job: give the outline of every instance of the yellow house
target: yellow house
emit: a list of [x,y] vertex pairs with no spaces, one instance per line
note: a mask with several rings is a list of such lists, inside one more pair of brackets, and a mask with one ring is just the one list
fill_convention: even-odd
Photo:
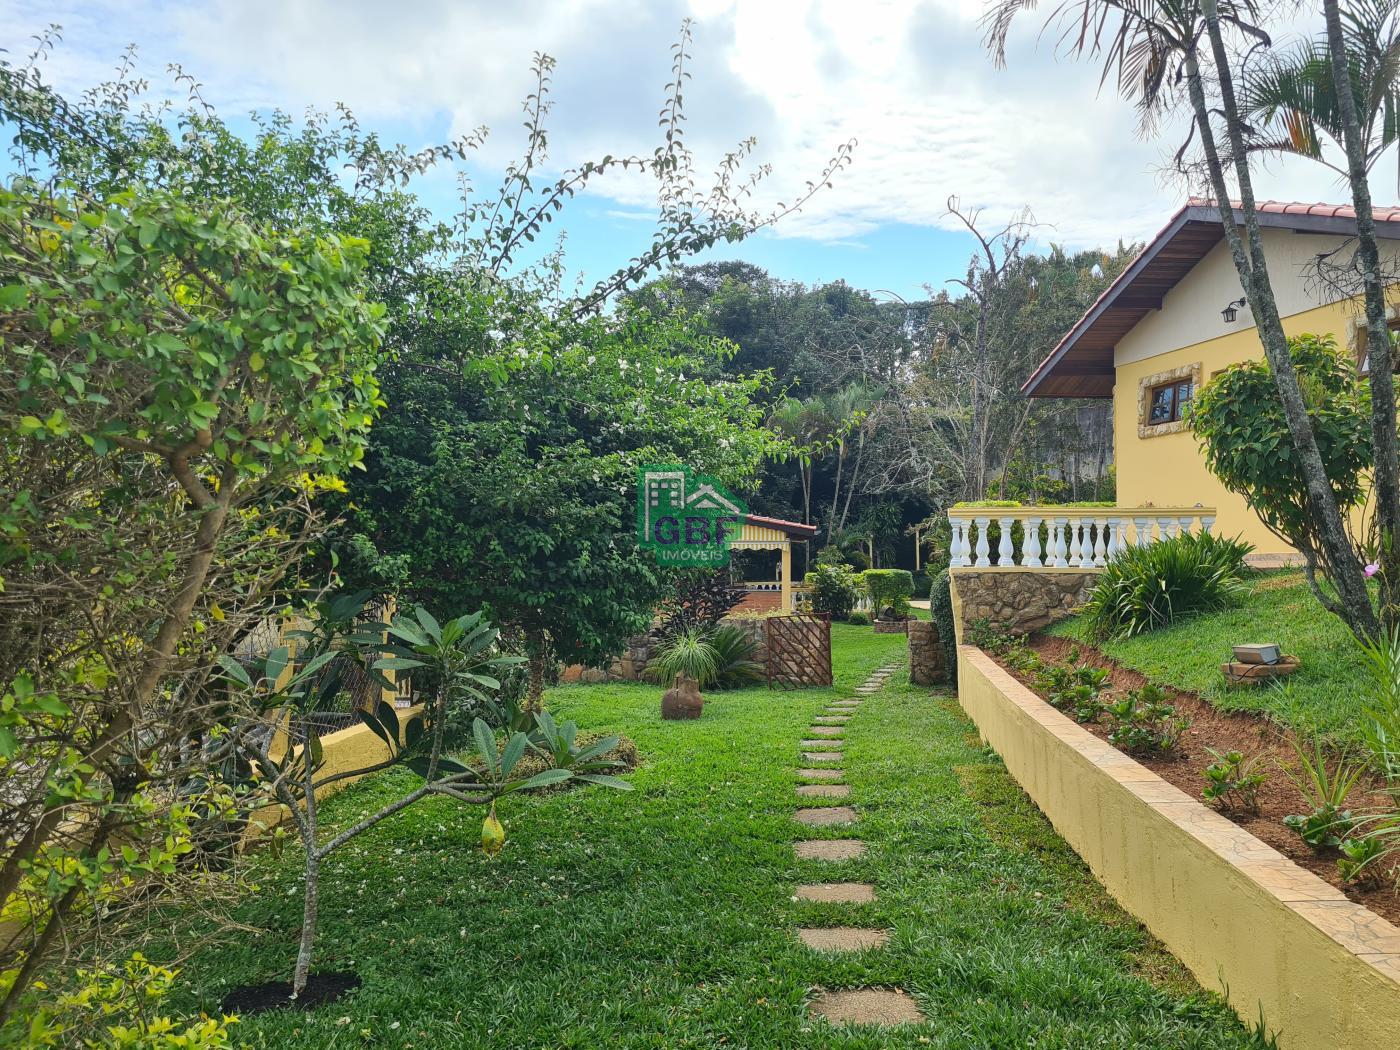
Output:
[[[1293,550],[1268,531],[1239,495],[1232,493],[1209,473],[1195,438],[1181,421],[1183,408],[1198,387],[1228,365],[1264,356],[1224,235],[1216,204],[1194,199],[1188,202],[1099,298],[1027,380],[1022,390],[1030,397],[1112,398],[1118,507],[1214,507],[1214,532],[1251,540],[1261,561],[1288,559]],[[1349,206],[1265,202],[1256,206],[1270,275],[1287,335],[1329,333],[1360,356],[1365,340],[1365,319],[1359,298],[1339,292],[1319,275],[1319,260],[1349,261],[1356,216]],[[1400,208],[1379,208],[1375,215],[1386,272],[1395,272],[1400,256]]]

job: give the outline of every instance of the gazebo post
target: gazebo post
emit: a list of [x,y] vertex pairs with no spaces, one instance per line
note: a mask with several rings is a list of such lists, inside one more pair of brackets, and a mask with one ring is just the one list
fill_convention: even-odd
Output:
[[791,540],[782,542],[780,549],[781,565],[781,602],[783,612],[789,614],[794,611],[793,606],[791,582]]

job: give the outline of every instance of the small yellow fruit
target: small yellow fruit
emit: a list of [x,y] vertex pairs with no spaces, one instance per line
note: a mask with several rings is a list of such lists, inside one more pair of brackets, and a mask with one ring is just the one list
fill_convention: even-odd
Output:
[[493,804],[491,809],[483,822],[481,839],[483,852],[490,858],[494,858],[503,848],[505,841],[505,831],[503,826],[496,816]]

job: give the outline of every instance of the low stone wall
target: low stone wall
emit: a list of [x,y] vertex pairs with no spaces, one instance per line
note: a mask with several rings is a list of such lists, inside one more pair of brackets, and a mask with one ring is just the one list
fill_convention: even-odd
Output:
[[1400,930],[1080,726],[1036,696],[978,648],[959,647],[959,702],[1016,780],[1117,901],[1138,918],[1193,972],[1204,988],[1221,992],[1247,1024],[1265,1023],[1284,1050],[1367,1050],[1394,1045],[1400,1028]]
[[949,574],[953,607],[959,643],[968,624],[986,618],[995,628],[1018,635],[1038,630],[1070,615],[1086,601],[1102,570],[1039,568],[962,568],[954,568]]
[[913,684],[927,686],[938,684],[947,681],[946,651],[936,626],[933,622],[916,620],[908,623],[908,641],[910,664],[910,679]]
[[873,624],[873,631],[877,634],[885,634],[906,633],[908,625],[908,621],[898,620],[882,620],[876,619]]
[[722,625],[736,628],[747,636],[755,644],[755,653],[753,659],[761,665],[766,666],[767,650],[766,617],[743,617],[727,616],[721,620]]

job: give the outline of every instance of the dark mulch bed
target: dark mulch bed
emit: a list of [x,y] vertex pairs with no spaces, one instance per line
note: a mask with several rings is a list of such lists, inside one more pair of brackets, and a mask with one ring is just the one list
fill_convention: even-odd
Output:
[[236,988],[221,1001],[221,1010],[227,1014],[254,1014],[276,1009],[293,1009],[308,1011],[334,1002],[360,986],[362,980],[355,974],[343,972],[310,974],[306,987],[295,1001],[290,998],[292,990],[290,982],[273,982]]
[[[1349,898],[1391,921],[1400,925],[1400,893],[1386,880],[1377,886],[1359,887],[1343,883],[1336,868],[1337,851],[1313,852],[1296,834],[1282,823],[1285,816],[1306,811],[1307,805],[1285,771],[1300,773],[1297,756],[1280,726],[1253,713],[1224,713],[1194,694],[1166,688],[1171,703],[1191,722],[1176,753],[1171,756],[1133,756],[1142,764],[1198,801],[1205,783],[1203,771],[1213,760],[1206,748],[1222,752],[1236,749],[1247,757],[1264,756],[1261,766],[1269,776],[1259,793],[1259,810],[1256,815],[1222,811],[1223,815],[1298,864],[1343,891]],[[1066,663],[1071,649],[1078,647],[1082,663],[1110,670],[1108,693],[1118,696],[1149,683],[1145,676],[1121,666],[1092,647],[1066,639],[1033,634],[1026,642],[1046,662]],[[1347,802],[1354,814],[1381,808],[1388,802],[1377,780],[1362,778]],[[1106,741],[1109,727],[1099,722],[1083,727]],[[1045,698],[1026,677],[1006,668],[1019,680]]]

